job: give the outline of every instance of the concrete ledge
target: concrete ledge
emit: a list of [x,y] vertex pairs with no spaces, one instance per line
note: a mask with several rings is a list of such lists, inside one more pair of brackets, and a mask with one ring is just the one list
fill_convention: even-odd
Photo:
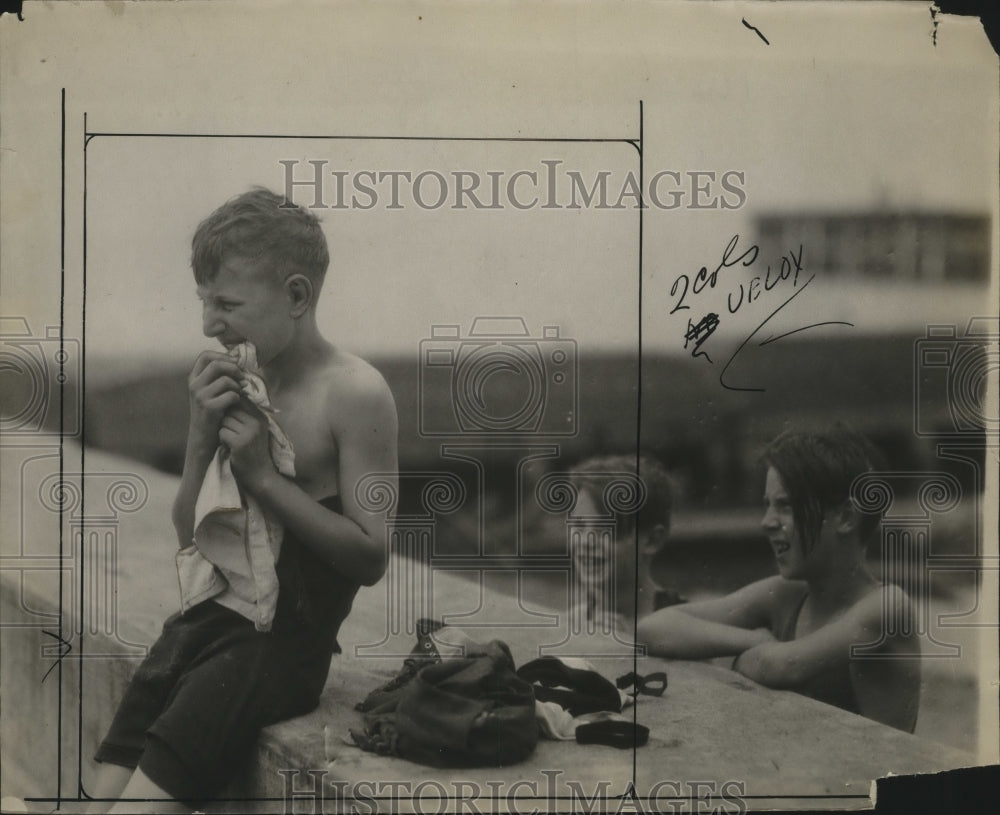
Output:
[[[178,602],[169,514],[177,480],[112,456],[87,451],[82,468],[74,451],[64,472],[86,470],[86,478],[70,477],[86,488],[87,507],[64,504],[62,522],[42,489],[57,463],[51,451],[5,450],[0,563],[3,713],[4,796],[41,799],[31,805],[39,811],[51,811],[57,802],[83,799],[94,778],[93,751],[105,732],[138,661]],[[856,795],[854,799],[830,799],[836,807],[866,807],[869,782],[880,774],[935,771],[976,763],[968,754],[913,737],[794,694],[766,690],[731,673],[702,664],[669,663],[670,687],[663,700],[640,700],[636,715],[651,728],[650,745],[638,753],[637,780],[649,785],[665,778],[741,778],[753,794]],[[452,784],[487,777],[508,788],[549,768],[569,780],[609,779],[623,788],[634,772],[632,752],[565,742],[541,742],[534,758],[520,766],[480,772],[434,771],[404,761],[373,756],[343,742],[350,728],[361,723],[353,705],[396,672],[413,643],[412,635],[386,636],[390,619],[387,581],[360,593],[339,637],[346,653],[334,658],[319,708],[308,715],[269,727],[261,735],[254,758],[225,793],[228,801],[207,809],[221,812],[284,812],[287,778],[281,771],[297,771],[295,790],[310,786],[309,770],[323,776],[330,801],[334,782],[393,780],[412,785],[430,777]],[[465,627],[490,621],[494,626],[469,629],[479,641],[499,636],[510,644],[518,665],[538,655],[539,644],[561,639],[550,618],[532,617],[531,598],[519,605],[512,575],[493,575],[482,583],[435,571],[432,591],[434,615],[460,615]],[[608,677],[629,670],[631,661],[609,654],[594,663]],[[539,595],[535,613],[551,612],[559,600]],[[108,499],[128,483],[133,495]],[[78,543],[87,540],[85,563]]]
[[[0,576],[0,618],[3,622],[2,636],[3,738],[3,796],[72,800],[87,797],[97,766],[92,757],[140,660],[138,656],[108,655],[123,643],[108,635],[88,635],[81,641],[93,657],[77,657],[81,638],[65,638],[71,649],[61,661],[57,658],[58,640],[50,634],[58,633],[58,626],[43,627],[28,609],[58,609],[56,604],[21,587],[8,573]],[[281,811],[285,788],[280,769],[322,769],[328,765],[323,731],[345,735],[358,719],[352,708],[368,691],[394,673],[399,664],[370,665],[351,657],[335,656],[320,706],[311,714],[267,728],[261,735],[253,761],[223,794],[232,803],[210,807],[208,811],[245,812],[254,810],[238,799],[274,799],[272,804],[262,803],[256,811]],[[36,811],[50,811],[55,807],[39,803]],[[155,638],[157,630],[148,633],[149,643]]]

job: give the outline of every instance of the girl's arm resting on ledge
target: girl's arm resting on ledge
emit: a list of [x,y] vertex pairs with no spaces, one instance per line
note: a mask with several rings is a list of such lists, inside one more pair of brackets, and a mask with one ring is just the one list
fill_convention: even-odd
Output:
[[[860,712],[868,718],[912,733],[915,724],[920,696],[920,664],[915,636],[889,635],[883,619],[883,609],[896,616],[897,624],[893,630],[914,631],[911,604],[905,593],[896,586],[888,586],[871,593],[845,612],[842,616],[811,634],[794,641],[768,643],[748,649],[736,660],[735,669],[765,686],[801,691],[810,681],[819,679],[837,665],[847,665]],[[866,646],[865,657],[851,657],[851,646]]]
[[[766,686],[778,688],[795,688],[839,664],[849,664],[851,660],[851,646],[879,642],[883,631],[882,617],[883,593],[881,589],[870,593],[838,617],[821,628],[801,638],[787,642],[774,642],[761,644],[746,651],[737,659],[734,668],[748,677]],[[897,587],[889,587],[885,591],[892,591],[894,596],[891,601],[901,605],[905,603],[905,595]],[[886,639],[883,646],[888,654],[891,649],[891,641]]]
[[650,616],[639,624],[638,633],[640,643],[646,644],[649,654],[662,657],[697,660],[739,654],[756,645],[774,639],[767,629],[748,629],[698,618],[678,608],[670,607]]
[[769,578],[750,585],[723,597],[683,604],[662,609],[646,617],[638,623],[637,630],[640,643],[646,645],[650,654],[663,657],[685,659],[703,659],[740,654],[756,645],[773,641],[774,637],[769,630],[772,597],[777,578]]

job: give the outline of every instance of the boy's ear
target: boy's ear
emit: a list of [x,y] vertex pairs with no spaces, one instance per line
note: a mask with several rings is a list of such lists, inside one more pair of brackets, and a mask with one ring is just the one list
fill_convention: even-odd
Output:
[[834,509],[831,515],[837,532],[843,535],[851,534],[858,531],[858,514],[849,498]]
[[314,292],[312,281],[302,273],[295,273],[285,278],[284,287],[291,304],[291,316],[297,318],[303,315],[313,302]]
[[642,546],[642,553],[648,555],[653,556],[662,549],[666,543],[669,532],[668,528],[663,524],[657,524],[650,531]]

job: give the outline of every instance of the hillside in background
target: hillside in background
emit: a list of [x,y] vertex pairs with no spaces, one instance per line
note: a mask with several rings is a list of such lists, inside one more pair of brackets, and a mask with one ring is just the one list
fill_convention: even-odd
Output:
[[[551,366],[551,352],[565,346],[550,345],[519,357],[525,368],[508,365],[514,357],[486,349],[484,357],[505,363],[479,383],[460,366],[461,351],[432,371],[416,356],[373,359],[389,384],[398,406],[400,467],[404,476],[397,515],[424,514],[421,496],[429,474],[445,471],[462,480],[467,498],[453,513],[436,517],[434,552],[441,554],[518,556],[566,551],[566,520],[541,510],[533,488],[547,471],[571,469],[575,462],[593,455],[634,452],[638,446],[658,456],[672,472],[676,487],[674,522],[668,546],[653,568],[663,584],[721,592],[773,571],[773,559],[759,528],[761,477],[757,462],[763,446],[784,428],[825,428],[840,420],[864,432],[880,447],[891,470],[947,471],[957,478],[966,496],[958,510],[935,520],[934,553],[976,554],[981,540],[976,514],[984,438],[974,433],[963,438],[979,448],[974,463],[938,455],[942,434],[976,417],[975,399],[991,362],[982,345],[958,337],[929,342],[925,336],[858,336],[785,340],[743,353],[726,382],[751,390],[730,390],[719,384],[720,365],[687,357],[647,354],[640,365],[635,355],[586,353],[573,365]],[[61,420],[67,436],[91,447],[109,451],[175,475],[181,471],[188,415],[185,365],[150,365],[149,372],[98,359],[84,359],[87,385],[82,401],[77,376],[58,384],[58,369],[18,348],[20,358],[38,365],[3,368],[2,406],[5,437],[25,434],[26,443],[38,441],[37,430],[58,433]],[[524,417],[516,432],[490,435],[474,431],[513,415]],[[533,360],[548,379],[527,382]],[[520,461],[540,449],[548,451],[521,468]],[[68,374],[78,370],[74,357],[63,366]],[[950,410],[961,395],[963,411]],[[945,585],[938,574],[934,590]],[[66,401],[58,412],[60,391]]]
[[[915,340],[909,336],[776,343],[741,360],[738,382],[764,390],[746,393],[722,388],[716,368],[693,358],[648,355],[640,369],[634,356],[589,354],[579,360],[576,436],[515,434],[487,438],[475,433],[447,436],[421,436],[420,428],[458,428],[450,379],[424,379],[425,398],[420,398],[421,372],[416,358],[384,358],[373,360],[393,390],[399,413],[400,468],[403,473],[451,472],[464,482],[468,498],[456,512],[436,518],[435,553],[468,555],[476,552],[536,554],[565,551],[565,520],[543,512],[531,494],[544,472],[568,468],[586,456],[634,451],[637,444],[659,456],[673,473],[678,494],[670,543],[653,568],[663,585],[697,587],[697,591],[726,591],[774,571],[772,556],[759,528],[761,477],[757,462],[761,448],[787,427],[823,428],[841,420],[866,433],[881,449],[891,470],[946,470],[957,476],[969,496],[976,486],[972,467],[935,456],[935,438],[914,433],[914,424],[945,431],[955,419],[947,409],[947,382],[938,370],[914,366]],[[187,422],[186,369],[177,368],[87,389],[85,408],[86,443],[179,474]],[[934,546],[936,552],[973,553],[977,546],[974,500],[938,521]],[[420,514],[421,479],[403,479],[398,513]],[[507,414],[526,393],[515,379],[500,393],[486,406]],[[548,414],[539,416],[539,430],[559,428],[566,394],[553,396]],[[517,473],[525,448],[558,445],[559,457],[532,462]],[[481,462],[483,470],[442,448],[459,444]],[[877,547],[873,547],[873,568],[879,569]],[[915,421],[914,399],[921,408]]]
[[[946,383],[939,370],[921,369],[921,387],[914,388],[914,338],[893,336],[779,342],[741,357],[739,367],[726,380],[761,391],[743,392],[722,388],[717,375],[721,366],[686,357],[645,355],[641,366],[641,418],[638,411],[640,370],[636,356],[591,353],[578,360],[575,435],[547,435],[573,400],[552,388],[541,406],[537,433],[508,432],[486,438],[482,433],[463,433],[452,407],[454,399],[448,380],[425,378],[423,401],[419,392],[421,371],[417,359],[401,357],[373,359],[395,395],[399,416],[400,463],[403,468],[425,468],[439,461],[441,443],[497,445],[496,456],[504,458],[504,445],[557,442],[566,462],[597,453],[632,451],[638,445],[661,456],[683,478],[693,499],[708,504],[740,503],[746,498],[744,480],[752,476],[756,449],[786,427],[814,428],[844,421],[871,436],[896,468],[923,464],[932,447],[914,434],[914,398],[921,402],[920,424],[946,430],[952,420],[947,409]],[[187,419],[186,366],[154,371],[116,382],[102,370],[103,386],[87,388],[84,408],[86,443],[140,460],[165,471],[179,473],[182,462]],[[514,376],[507,391],[514,400],[527,400]],[[420,435],[422,425],[440,435]],[[87,367],[108,365],[96,360]]]

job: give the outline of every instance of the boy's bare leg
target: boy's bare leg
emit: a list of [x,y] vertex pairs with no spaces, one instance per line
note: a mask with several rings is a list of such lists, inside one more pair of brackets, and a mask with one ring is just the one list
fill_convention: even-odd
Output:
[[188,813],[191,809],[182,803],[173,799],[169,794],[160,788],[138,768],[131,775],[118,797],[122,799],[115,803],[106,812],[113,813]]
[[97,774],[93,788],[89,790],[90,796],[95,799],[89,805],[86,811],[89,815],[95,815],[108,812],[114,801],[120,797],[134,771],[134,769],[109,763],[101,763],[98,768]]

